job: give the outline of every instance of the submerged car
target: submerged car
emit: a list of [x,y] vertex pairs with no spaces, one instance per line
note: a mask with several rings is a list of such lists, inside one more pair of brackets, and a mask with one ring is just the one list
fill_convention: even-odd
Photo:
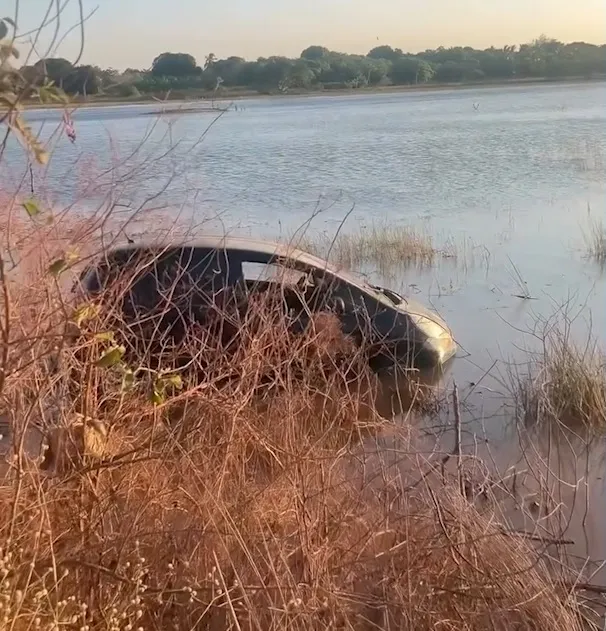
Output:
[[152,329],[156,332],[170,328],[175,332],[196,323],[203,323],[214,306],[224,308],[231,298],[237,302],[240,314],[245,312],[253,297],[276,290],[293,330],[304,330],[314,313],[331,312],[337,316],[342,332],[366,352],[371,366],[380,369],[400,364],[420,369],[440,367],[455,355],[457,346],[447,325],[437,314],[389,289],[371,284],[354,274],[341,270],[322,259],[291,246],[241,237],[220,236],[203,238],[187,244],[121,246],[106,252],[86,268],[80,278],[80,288],[90,297],[105,291],[129,272],[127,291],[122,290],[120,305],[125,322],[148,320],[153,313],[162,313],[161,321],[155,320]]

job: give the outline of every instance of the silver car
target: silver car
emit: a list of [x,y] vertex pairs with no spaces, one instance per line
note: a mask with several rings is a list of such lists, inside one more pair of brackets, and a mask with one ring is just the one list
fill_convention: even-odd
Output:
[[[448,362],[456,353],[457,347],[450,329],[440,317],[420,304],[389,289],[373,285],[358,276],[336,268],[324,260],[291,246],[243,237],[218,236],[199,239],[192,243],[180,243],[165,245],[130,245],[110,250],[90,265],[81,276],[81,287],[89,296],[104,290],[125,271],[131,270],[128,298],[121,301],[125,319],[132,321],[158,311],[162,304],[162,324],[154,330],[171,328],[174,334],[189,321],[204,319],[209,305],[225,304],[226,296],[238,295],[239,306],[246,305],[251,296],[279,286],[284,298],[283,304],[294,329],[303,330],[314,312],[332,312],[338,317],[343,333],[354,339],[367,354],[372,367],[378,369],[400,364],[421,369],[438,367]],[[176,282],[187,289],[187,300],[182,300],[174,289],[169,292],[168,287]],[[168,309],[165,304],[168,292],[173,303]]]

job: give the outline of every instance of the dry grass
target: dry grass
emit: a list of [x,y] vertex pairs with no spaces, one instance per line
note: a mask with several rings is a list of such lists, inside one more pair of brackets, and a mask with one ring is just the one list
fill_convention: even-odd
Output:
[[541,352],[532,354],[527,368],[522,372],[517,370],[510,373],[511,392],[518,408],[518,416],[522,418],[527,426],[545,422],[557,422],[571,428],[584,428],[603,432],[606,428],[606,359],[602,351],[595,341],[591,340],[582,348],[572,340],[566,326],[550,330],[543,337]]
[[[416,448],[413,427],[397,427],[375,413],[376,379],[327,317],[314,320],[303,335],[291,336],[282,319],[263,302],[237,323],[238,344],[226,353],[209,331],[200,330],[175,345],[162,344],[153,367],[140,363],[142,355],[126,352],[117,362],[99,361],[114,343],[133,344],[137,329],[110,308],[74,312],[48,268],[47,249],[33,247],[38,233],[34,229],[27,240],[27,292],[12,292],[20,277],[1,284],[2,379],[0,397],[13,426],[13,457],[0,493],[0,629],[174,630],[362,630],[582,630],[582,616],[569,575],[550,573],[542,545],[509,534],[497,500],[480,505],[460,494],[456,477],[420,474],[425,461]],[[24,451],[21,440],[34,424],[50,437],[50,449],[40,468]],[[372,446],[375,439],[389,433],[399,436],[398,465],[384,463]]]
[[379,272],[384,273],[411,265],[430,266],[441,252],[435,247],[431,236],[411,227],[386,224],[373,225],[355,232],[344,232],[333,238],[327,235],[312,238],[304,238],[297,244],[300,248],[322,257],[326,257],[337,266],[349,269],[354,269],[375,266]]
[[586,257],[602,265],[606,264],[606,228],[602,219],[590,219],[587,228],[583,231],[583,235],[585,246]]

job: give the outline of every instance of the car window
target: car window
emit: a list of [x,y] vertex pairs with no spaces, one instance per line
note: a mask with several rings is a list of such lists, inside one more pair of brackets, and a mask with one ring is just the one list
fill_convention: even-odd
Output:
[[242,273],[245,280],[250,281],[270,281],[283,282],[295,284],[307,274],[305,272],[288,267],[275,263],[262,263],[256,262],[242,261]]

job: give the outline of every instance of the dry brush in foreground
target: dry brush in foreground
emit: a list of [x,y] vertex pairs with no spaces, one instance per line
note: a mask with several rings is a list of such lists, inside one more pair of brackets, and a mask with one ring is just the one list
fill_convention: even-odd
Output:
[[[48,273],[49,260],[35,265],[20,293],[17,280],[4,278],[2,300],[2,405],[13,426],[13,451],[0,492],[0,629],[172,630],[332,629],[571,630],[584,628],[573,587],[549,571],[542,547],[505,532],[497,500],[477,505],[461,494],[454,480],[420,474],[413,426],[397,427],[376,414],[377,381],[347,344],[337,341],[329,323],[312,323],[305,335],[293,337],[262,309],[239,325],[239,343],[232,353],[222,353],[204,333],[183,342],[186,347],[163,349],[161,366],[135,365],[120,347],[103,311],[90,305],[76,309],[62,298],[56,276]],[[372,446],[375,438],[388,433],[398,435],[402,462],[383,466]],[[45,457],[31,457],[23,447],[33,425],[49,438]],[[193,359],[191,364],[179,364],[184,348]]]

